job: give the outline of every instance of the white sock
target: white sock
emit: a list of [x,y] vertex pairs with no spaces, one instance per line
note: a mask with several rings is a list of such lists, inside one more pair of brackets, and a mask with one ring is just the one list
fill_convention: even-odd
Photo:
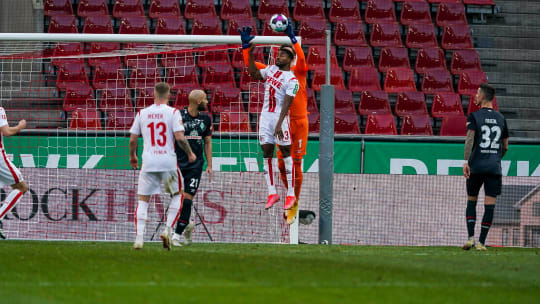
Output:
[[148,204],[148,202],[146,202],[139,200],[138,203],[136,210],[135,225],[136,223],[136,235],[140,236],[144,236],[144,231],[147,218]]
[[181,208],[180,207],[182,200],[183,196],[179,195],[176,195],[172,197],[169,207],[167,215],[166,223],[167,227],[171,227],[172,229],[174,225],[175,225],[178,218],[179,217]]
[[4,203],[0,208],[0,220],[2,220],[8,212],[14,208],[20,200],[22,196],[22,192],[16,189],[13,189],[9,194],[4,202]]
[[274,182],[273,170],[272,163],[272,158],[264,158],[263,161],[263,165],[266,179],[268,188],[269,194],[275,194],[277,193],[276,188]]
[[294,183],[294,174],[295,174],[294,170],[293,161],[291,156],[284,158],[285,167],[287,180],[288,187],[287,192],[287,196],[294,196],[295,194],[293,181]]

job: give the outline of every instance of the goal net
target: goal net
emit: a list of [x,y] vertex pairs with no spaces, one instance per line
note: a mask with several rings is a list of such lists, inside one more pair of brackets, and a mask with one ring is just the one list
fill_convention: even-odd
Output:
[[[130,169],[128,154],[129,129],[137,111],[153,103],[153,89],[156,82],[166,81],[172,88],[170,105],[179,108],[187,107],[189,92],[194,89],[204,89],[209,99],[209,113],[213,122],[213,180],[203,173],[191,218],[197,224],[193,241],[290,243],[290,229],[283,216],[283,203],[268,211],[264,211],[267,189],[262,170],[262,155],[257,138],[258,118],[263,102],[264,84],[251,79],[243,61],[239,37],[207,36],[186,36],[186,42],[166,43],[157,41],[157,34],[148,39],[118,40],[123,35],[62,35],[73,39],[69,42],[58,42],[52,39],[32,41],[0,41],[0,99],[11,125],[22,119],[27,119],[27,129],[17,136],[4,138],[4,145],[15,165],[20,168],[31,190],[4,220],[4,229],[11,239],[133,241],[135,232],[134,213],[137,201],[137,171]],[[145,237],[147,241],[158,238],[157,228],[164,220],[169,200],[166,195],[154,195],[151,200]],[[273,59],[274,47],[259,36],[256,59],[266,64]],[[284,187],[277,173],[278,191],[285,197]],[[284,42],[287,37],[271,37],[272,44]],[[304,192],[318,192],[306,186]],[[2,200],[8,192],[7,186],[2,192]],[[279,172],[276,161],[274,171]],[[142,151],[142,139],[138,147]]]

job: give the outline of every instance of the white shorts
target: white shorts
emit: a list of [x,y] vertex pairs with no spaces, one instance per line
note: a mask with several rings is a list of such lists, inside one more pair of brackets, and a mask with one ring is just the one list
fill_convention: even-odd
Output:
[[138,195],[144,195],[161,194],[161,184],[163,183],[165,187],[166,192],[172,195],[179,192],[182,188],[181,181],[182,180],[180,170],[173,170],[165,172],[147,172],[141,171],[139,175],[138,190]]
[[290,130],[289,115],[284,119],[282,123],[283,138],[281,140],[276,136],[274,136],[275,129],[277,122],[279,118],[279,113],[262,112],[260,116],[259,123],[259,140],[261,145],[266,144],[276,144],[280,146],[287,146],[291,145],[291,134]]
[[0,186],[10,185],[9,186],[25,181],[24,180],[21,173],[17,167],[13,165],[13,163],[8,159],[4,149],[0,148],[1,149],[0,153],[2,154],[0,157]]

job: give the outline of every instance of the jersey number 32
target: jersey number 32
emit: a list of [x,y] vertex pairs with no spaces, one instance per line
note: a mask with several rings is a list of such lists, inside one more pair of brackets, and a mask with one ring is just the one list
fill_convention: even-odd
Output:
[[501,132],[501,128],[497,125],[490,127],[486,125],[482,125],[481,127],[482,135],[481,133],[482,139],[482,140],[479,145],[482,148],[486,148],[490,147],[492,149],[498,149],[500,145],[499,142],[502,133]]

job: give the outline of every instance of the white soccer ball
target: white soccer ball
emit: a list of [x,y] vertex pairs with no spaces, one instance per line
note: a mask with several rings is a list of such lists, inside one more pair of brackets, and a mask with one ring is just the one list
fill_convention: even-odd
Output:
[[281,33],[284,32],[288,24],[288,20],[286,16],[282,14],[274,14],[270,19],[270,23],[269,23],[272,30],[273,31],[277,33]]

